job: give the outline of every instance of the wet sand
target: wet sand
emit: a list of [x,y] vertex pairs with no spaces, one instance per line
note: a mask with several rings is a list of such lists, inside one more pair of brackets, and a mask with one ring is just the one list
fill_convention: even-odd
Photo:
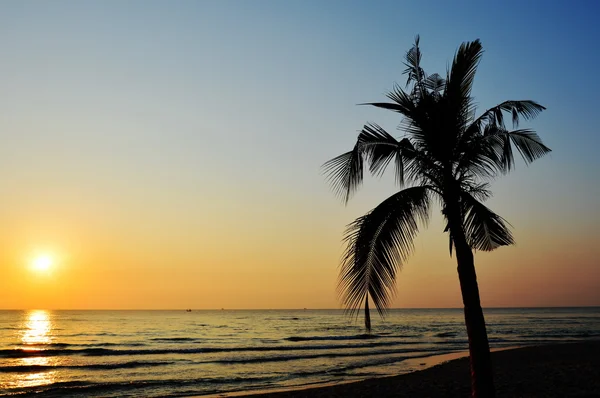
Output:
[[[600,340],[583,342],[558,344],[518,348],[493,352],[492,357],[495,374],[497,397],[600,397]],[[312,398],[335,397],[468,397],[470,393],[469,365],[467,357],[453,360],[416,372],[395,376],[369,379],[361,381],[306,389],[275,392],[249,393],[244,396],[254,396],[262,398],[293,398],[308,397]]]

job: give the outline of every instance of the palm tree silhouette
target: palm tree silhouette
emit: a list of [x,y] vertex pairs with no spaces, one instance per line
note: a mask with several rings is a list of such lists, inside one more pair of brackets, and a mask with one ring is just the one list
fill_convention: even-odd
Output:
[[[344,238],[347,248],[342,258],[338,288],[345,308],[351,314],[357,314],[364,301],[365,328],[371,330],[369,297],[380,315],[384,316],[394,294],[396,274],[413,249],[413,239],[418,231],[419,223],[426,225],[432,202],[436,198],[441,205],[449,238],[450,255],[455,250],[469,344],[472,391],[472,397],[491,397],[495,395],[488,340],[475,272],[473,250],[489,251],[515,242],[504,219],[481,203],[491,196],[489,181],[514,169],[513,146],[527,164],[551,151],[531,129],[517,129],[520,118],[532,119],[546,108],[533,101],[505,101],[475,117],[476,109],[471,93],[475,73],[483,51],[480,41],[466,42],[460,46],[445,79],[437,74],[427,75],[420,66],[421,54],[418,35],[413,46],[406,54],[404,74],[408,75],[406,91],[396,85],[387,96],[392,102],[366,104],[400,113],[403,117],[400,128],[405,134],[399,141],[377,124],[367,124],[361,131],[353,149],[325,163],[322,167],[335,192],[347,202],[363,181],[363,169],[366,165],[372,174],[379,175],[394,162],[396,180],[402,189],[347,226]],[[509,130],[504,123],[505,112],[512,116],[513,130]]]

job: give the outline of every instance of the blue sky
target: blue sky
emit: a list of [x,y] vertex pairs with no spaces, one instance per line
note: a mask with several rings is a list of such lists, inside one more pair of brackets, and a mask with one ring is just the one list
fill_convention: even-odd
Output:
[[[362,124],[373,120],[393,132],[399,121],[395,114],[355,104],[382,99],[395,82],[404,83],[402,56],[420,33],[426,71],[444,73],[461,42],[481,38],[485,51],[472,93],[482,109],[508,99],[534,99],[549,109],[527,126],[536,129],[554,153],[526,168],[521,162],[516,172],[497,182],[490,206],[513,223],[517,238],[540,232],[597,238],[600,231],[600,196],[597,117],[600,59],[596,1],[565,2],[299,1],[147,1],[49,2],[15,1],[0,4],[0,88],[0,194],[3,198],[0,219],[5,240],[15,229],[22,230],[24,247],[37,239],[51,241],[58,224],[95,230],[89,235],[106,242],[103,251],[121,253],[119,238],[142,251],[168,241],[161,251],[195,253],[191,248],[208,233],[265,251],[277,246],[289,248],[268,261],[284,264],[294,253],[293,246],[329,245],[333,252],[310,260],[329,270],[325,278],[332,287],[343,226],[394,191],[391,179],[369,182],[346,209],[333,196],[320,173],[321,163],[351,148]],[[445,241],[435,221],[432,228],[441,243]],[[157,260],[152,266],[160,270],[166,263]]]

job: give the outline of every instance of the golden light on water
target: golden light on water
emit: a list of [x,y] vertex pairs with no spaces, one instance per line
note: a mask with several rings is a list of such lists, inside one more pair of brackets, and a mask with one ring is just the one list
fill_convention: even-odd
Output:
[[[50,312],[42,310],[34,310],[27,313],[21,332],[22,333],[21,340],[23,345],[32,347],[25,348],[28,350],[40,350],[44,349],[40,345],[52,343],[52,324]],[[16,374],[14,379],[10,384],[14,387],[32,387],[41,385],[52,384],[55,380],[55,371],[39,371],[41,372]],[[43,356],[32,356],[19,359],[19,365],[24,366],[46,366],[51,365],[51,359]]]
[[[55,371],[44,371],[42,372],[17,374],[12,386],[14,388],[19,388],[40,386],[54,383],[55,379]],[[51,364],[49,358],[43,357],[33,357],[29,358],[22,358],[19,365],[28,366],[46,366]]]
[[48,312],[43,310],[35,310],[28,313],[26,322],[25,323],[22,338],[23,345],[32,345],[49,344],[51,341],[51,334],[52,326]]

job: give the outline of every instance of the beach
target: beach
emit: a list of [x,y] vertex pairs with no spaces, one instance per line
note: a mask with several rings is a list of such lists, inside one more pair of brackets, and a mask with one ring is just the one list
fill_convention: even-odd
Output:
[[[491,353],[492,357],[496,387],[497,397],[600,397],[600,340],[583,342],[545,345],[504,350]],[[264,398],[337,397],[468,397],[470,392],[469,368],[468,357],[453,360],[419,371],[397,376],[375,378],[357,382],[308,389],[247,395]]]

